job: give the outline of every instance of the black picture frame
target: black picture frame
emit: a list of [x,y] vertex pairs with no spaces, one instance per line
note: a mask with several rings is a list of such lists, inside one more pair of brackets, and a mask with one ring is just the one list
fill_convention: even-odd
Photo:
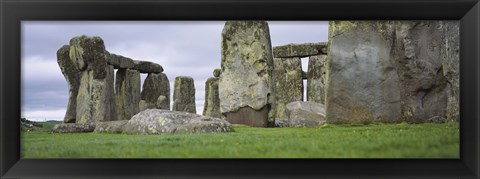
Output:
[[[29,0],[0,0],[0,46],[0,100],[0,178],[157,178],[285,178],[480,178],[480,137],[479,106],[480,36],[480,4],[478,0],[293,0],[286,1],[270,0],[165,0],[158,1],[146,0]],[[20,87],[21,61],[21,20],[460,20],[461,59],[460,70],[460,103],[461,107],[460,136],[460,159],[20,159],[20,131],[19,122],[21,111],[21,91]]]

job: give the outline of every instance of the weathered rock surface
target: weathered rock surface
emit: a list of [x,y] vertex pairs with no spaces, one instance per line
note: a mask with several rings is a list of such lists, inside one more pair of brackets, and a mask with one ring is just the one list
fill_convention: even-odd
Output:
[[141,73],[161,73],[163,72],[163,68],[161,65],[151,62],[147,61],[143,61],[135,60],[133,62],[134,64],[133,69],[135,69],[139,71]]
[[397,71],[400,78],[400,83],[402,98],[402,113],[405,120],[412,123],[421,123],[435,116],[445,117],[448,101],[447,94],[447,80],[443,73],[443,64],[441,51],[442,43],[444,43],[443,37],[445,33],[443,28],[444,22],[440,21],[398,21],[396,27],[395,61],[397,62]]
[[262,108],[259,110],[254,109],[248,106],[240,108],[236,111],[230,112],[224,114],[228,122],[232,123],[233,124],[244,124],[255,127],[270,127],[274,126],[274,121],[273,123],[269,123],[269,121],[265,120],[258,120],[261,119],[268,119],[269,116],[270,106],[266,106]]
[[70,43],[69,58],[75,62],[77,69],[81,70],[79,91],[77,96],[76,115],[76,123],[85,124],[94,123],[98,121],[106,121],[114,119],[111,115],[111,97],[112,93],[110,82],[113,71],[113,67],[107,65],[106,60],[105,49],[103,41],[100,37],[93,37],[81,36],[70,39]]
[[359,21],[355,22],[341,21],[331,21],[328,63],[327,96],[326,102],[328,122],[346,122],[350,123],[365,122],[395,122],[406,121],[410,123],[437,122],[443,122],[447,120],[455,120],[458,113],[458,66],[459,62],[458,51],[458,22],[448,21]]
[[170,103],[169,98],[165,97],[167,96],[161,95],[160,95],[157,100],[156,105],[157,108],[160,109],[170,110]]
[[220,77],[221,73],[221,69],[214,69],[213,73],[214,77]]
[[326,78],[326,60],[327,56],[325,55],[316,55],[318,56],[313,56],[309,57],[308,67],[307,80],[307,100],[310,101],[318,103],[325,104],[325,100]]
[[289,103],[295,101],[303,101],[303,91],[304,87],[303,85],[302,68],[301,59],[297,57],[294,58],[274,58],[274,67],[273,74],[275,85],[276,107],[276,114],[275,118],[285,118],[286,116],[285,106]]
[[174,99],[173,107],[172,111],[183,111],[192,113],[196,113],[195,94],[195,92],[194,81],[192,77],[184,76],[179,76],[175,78],[173,101]]
[[313,102],[305,101],[307,102],[300,101],[296,101],[287,104],[286,106],[287,116],[286,121],[283,121],[282,126],[287,127],[317,127],[322,125],[326,123],[326,117],[325,106],[321,104]]
[[385,21],[330,21],[329,45],[329,49],[327,61],[329,61],[327,84],[326,106],[328,123],[358,123],[381,122],[396,122],[401,121],[401,103],[399,79],[396,71],[396,67],[395,59],[390,52],[393,51],[395,26],[393,22]]
[[107,56],[107,63],[110,65],[114,66],[115,69],[128,68],[132,68],[134,67],[134,63],[132,59],[123,56],[110,53],[108,53]]
[[85,124],[69,123],[65,123],[63,124],[56,124],[51,130],[51,132],[56,133],[78,133],[93,132],[95,129],[95,124]]
[[167,134],[190,133],[224,132],[234,131],[230,124],[226,121],[222,119],[210,117],[202,116],[201,115],[184,112],[163,110],[157,109],[149,109],[139,113],[134,116],[129,120],[125,126],[125,132],[132,134]]
[[460,121],[459,110],[459,81],[460,75],[459,70],[460,60],[459,47],[460,49],[459,26],[459,21],[445,21],[444,28],[445,32],[443,37],[444,41],[442,48],[443,66],[443,73],[447,80],[447,94],[448,98],[447,109],[447,120],[452,121]]
[[103,40],[99,37],[90,37],[85,35],[83,36],[75,37],[70,40],[70,46],[69,55],[70,59],[74,61],[76,65],[79,70],[84,71],[82,70],[92,71],[93,77],[95,79],[104,79],[106,74],[105,69],[107,65],[106,56],[106,52]]
[[281,46],[277,46],[273,48],[273,54],[275,58],[280,58],[305,57],[318,55],[327,53],[327,42],[322,42],[318,43],[314,43],[294,44],[289,44]]
[[[253,126],[257,124],[261,124],[262,128],[266,123],[273,127],[275,115],[275,103],[274,84],[272,75],[273,65],[273,58],[269,30],[267,22],[263,21],[227,21],[222,32],[222,60],[221,64],[222,68],[221,77],[219,81],[219,87],[220,109],[222,113],[226,115],[228,121],[235,123],[240,121],[231,119],[234,116],[245,116],[242,114],[231,114],[234,113],[252,112],[257,111],[262,111],[267,110],[268,116],[261,115],[257,118],[253,119],[246,119],[244,121],[257,120],[262,122],[242,123]],[[238,109],[248,108],[252,110],[247,111]],[[245,114],[247,117],[251,114]]]
[[149,73],[145,80],[143,84],[143,90],[141,93],[141,100],[145,100],[146,102],[154,104],[157,102],[159,96],[162,95],[169,98],[167,98],[169,104],[170,88],[170,86],[168,78],[165,73],[159,73],[157,74],[153,73]]
[[140,74],[137,70],[125,69],[119,69],[116,74],[115,88],[116,102],[116,108],[117,116],[118,120],[128,120],[134,115],[139,112],[140,92],[140,84],[141,86],[140,78]]
[[76,65],[73,60],[70,59],[69,54],[70,46],[66,45],[60,48],[57,52],[57,62],[67,82],[69,93],[68,103],[66,113],[64,117],[64,123],[76,123],[76,107],[77,103],[76,100],[78,93],[80,82],[80,70],[78,70]]
[[218,84],[219,78],[217,77],[211,77],[206,81],[205,86],[205,99],[203,113],[204,116],[216,117],[217,118],[222,118],[224,117],[220,111],[220,104],[219,93]]
[[122,133],[126,124],[129,121],[127,120],[122,120],[118,121],[112,121],[100,122],[96,123],[95,127],[94,132],[100,132],[117,133]]
[[115,76],[114,67],[111,65],[107,65],[106,72],[105,85],[106,87],[104,96],[105,95],[106,109],[107,115],[106,113],[105,120],[102,121],[115,121],[117,120],[115,92]]
[[144,100],[140,100],[139,103],[139,111],[143,111],[147,109],[155,109],[157,108],[155,103],[151,103]]

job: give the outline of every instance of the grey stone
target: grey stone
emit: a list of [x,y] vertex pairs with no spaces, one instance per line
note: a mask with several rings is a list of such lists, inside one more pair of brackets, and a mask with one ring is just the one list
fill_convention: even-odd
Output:
[[398,122],[402,120],[401,109],[401,103],[399,79],[396,70],[397,66],[394,58],[390,52],[393,51],[395,26],[394,22],[388,21],[330,21],[329,46],[329,50],[327,60],[328,65],[327,70],[328,75],[327,80],[326,105],[328,123],[360,123],[383,122]]
[[318,43],[314,43],[294,44],[289,44],[281,46],[277,46],[273,48],[273,54],[275,58],[284,58],[301,57],[299,58],[305,57],[323,54],[327,54],[327,42],[322,42]]
[[131,134],[167,134],[190,133],[197,133],[220,132],[228,132],[233,131],[231,124],[226,121],[222,119],[210,117],[203,116],[186,112],[174,111],[163,110],[157,109],[149,109],[139,113],[134,116],[129,120],[125,126],[125,132]]
[[117,116],[118,120],[128,120],[134,115],[139,112],[140,92],[140,84],[141,86],[140,78],[140,74],[137,70],[125,69],[118,69],[116,76],[115,86],[116,104],[116,108]]
[[60,48],[57,52],[57,62],[67,82],[69,93],[68,103],[66,113],[64,117],[64,123],[76,123],[76,107],[77,103],[76,100],[78,93],[80,82],[80,72],[77,67],[74,61],[70,59],[69,54],[70,46],[66,45]]
[[179,76],[175,78],[173,101],[174,99],[173,107],[172,111],[183,111],[192,113],[196,113],[195,94],[195,92],[194,81],[192,77],[184,76]]
[[161,95],[166,96],[169,104],[170,89],[170,86],[168,78],[165,73],[159,73],[157,74],[153,73],[149,73],[145,80],[143,84],[143,89],[141,93],[141,99],[144,100],[149,103],[155,104],[157,101],[159,96]]
[[217,77],[211,77],[206,81],[205,86],[205,99],[203,111],[203,115],[206,116],[214,117],[218,118],[222,118],[224,117],[220,111],[220,104],[219,93],[218,84],[219,78]]
[[442,55],[443,73],[447,80],[447,94],[448,98],[447,109],[447,115],[446,117],[448,121],[460,121],[459,108],[459,81],[460,75],[459,71],[460,57],[460,42],[459,33],[460,35],[459,26],[460,21],[445,21],[444,28],[445,33],[443,38],[444,42],[442,48],[441,47]]
[[114,54],[106,52],[108,53],[106,59],[108,64],[114,66],[115,69],[128,68],[132,68],[134,67],[134,63],[132,59],[130,58],[119,55]]
[[306,102],[300,101],[297,101],[286,104],[287,117],[288,116],[287,120],[284,124],[284,126],[291,127],[318,127],[326,123],[325,106],[321,104],[307,101]]
[[109,121],[96,123],[96,125],[94,131],[95,132],[99,132],[116,133],[122,133],[126,124],[129,121],[127,120],[122,120],[118,121]]
[[213,73],[214,77],[220,77],[221,73],[221,69],[214,69]]
[[139,111],[143,111],[147,109],[155,109],[157,108],[155,103],[151,103],[144,100],[140,100],[139,105]]
[[428,122],[427,120],[435,116],[445,116],[448,102],[447,89],[447,80],[443,73],[443,65],[441,48],[444,41],[442,38],[445,34],[442,21],[397,21],[395,37],[396,46],[394,50],[395,58],[398,67],[397,70],[400,81],[402,105],[402,111],[403,117],[407,122],[416,123]]
[[272,75],[273,65],[273,58],[269,30],[267,22],[263,21],[227,21],[222,32],[222,60],[221,64],[222,68],[221,77],[219,81],[219,89],[220,109],[223,114],[230,113],[226,116],[228,121],[232,121],[228,116],[237,116],[232,114],[242,108],[251,108],[250,112],[267,110],[269,116],[261,116],[255,120],[263,121],[254,124],[261,124],[268,123],[270,127],[274,125],[275,111],[275,103],[274,84]]
[[170,110],[170,102],[166,96],[162,95],[160,95],[157,100],[156,105],[157,108],[160,109]]
[[162,73],[163,71],[163,67],[160,65],[152,62],[146,61],[133,60],[134,64],[133,69],[135,69],[139,71],[141,73]]
[[307,100],[310,101],[318,103],[325,104],[325,100],[326,80],[326,71],[327,71],[325,62],[326,62],[327,55],[319,55],[317,56],[313,56],[309,57],[308,69],[307,80]]
[[302,68],[301,59],[297,57],[294,58],[274,58],[274,67],[273,74],[275,85],[276,107],[276,114],[275,118],[285,118],[286,116],[285,106],[289,103],[295,101],[303,101],[303,91],[304,87],[303,85]]
[[105,95],[106,108],[106,113],[105,120],[108,121],[115,121],[117,120],[115,92],[115,76],[114,67],[111,65],[107,65],[106,71],[105,86],[106,87],[104,95]]
[[106,52],[103,40],[99,37],[90,37],[83,35],[84,36],[75,37],[70,40],[70,46],[69,55],[70,59],[74,61],[78,69],[82,71],[84,70],[93,71],[93,79],[104,79],[106,74],[105,69],[107,65],[106,56]]
[[63,124],[56,124],[51,130],[51,132],[56,133],[80,133],[93,132],[95,128],[95,124],[83,124],[69,123],[65,123]]

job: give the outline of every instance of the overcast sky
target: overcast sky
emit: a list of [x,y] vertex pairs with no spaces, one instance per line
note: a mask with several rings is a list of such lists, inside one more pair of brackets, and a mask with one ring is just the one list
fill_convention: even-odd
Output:
[[[221,56],[220,49],[221,34],[225,21],[163,21],[133,22],[77,21],[69,22],[63,21],[22,21],[22,116],[34,121],[55,120],[63,120],[68,100],[68,86],[56,61],[56,51],[63,45],[68,44],[71,38],[79,35],[99,36],[104,40],[107,51],[137,60],[145,60],[155,62],[163,66],[164,73],[169,77],[171,89],[176,76],[190,76],[194,78],[195,85],[197,114],[202,114],[204,102],[205,81],[212,76],[213,70],[220,67]],[[291,43],[323,42],[327,41],[328,29],[328,21],[268,21],[269,24],[272,46],[284,45]],[[305,72],[308,59],[302,59],[302,65]],[[146,75],[142,73],[142,84]]]

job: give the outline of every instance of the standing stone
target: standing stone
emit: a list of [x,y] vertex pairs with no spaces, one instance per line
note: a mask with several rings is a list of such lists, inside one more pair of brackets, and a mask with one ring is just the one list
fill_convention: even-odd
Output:
[[221,77],[219,81],[219,88],[220,108],[221,112],[226,115],[227,122],[245,124],[252,126],[261,127],[273,126],[275,117],[275,99],[274,86],[272,74],[273,66],[273,58],[269,30],[267,22],[263,21],[227,21],[222,32],[222,60],[221,64],[222,68]]
[[70,45],[69,56],[71,60],[73,60],[79,70],[81,70],[79,91],[77,96],[76,117],[76,123],[83,124],[90,124],[99,121],[103,121],[110,120],[110,102],[107,80],[107,67],[104,43],[102,39],[98,37],[93,37],[81,36],[70,39]]
[[460,117],[459,116],[459,80],[460,76],[459,72],[460,58],[459,50],[460,46],[459,41],[460,41],[459,36],[459,21],[445,21],[444,30],[445,30],[444,37],[444,42],[442,47],[443,71],[444,76],[447,78],[447,93],[448,97],[447,110],[447,120],[452,121],[459,121]]
[[[168,77],[163,73],[149,73],[144,82],[143,86],[143,90],[141,93],[141,100],[145,100],[146,102],[155,106],[159,97],[160,96],[162,95],[168,98],[162,103],[168,103],[168,110],[169,108],[170,85],[169,82]],[[165,106],[164,104],[162,105]]]
[[205,101],[204,105],[203,114],[205,116],[209,116],[219,118],[223,118],[223,116],[221,112],[220,111],[220,104],[219,93],[218,84],[219,78],[217,77],[211,77],[206,81],[205,86]]
[[174,93],[173,100],[174,100],[173,107],[172,111],[183,111],[191,113],[196,113],[195,94],[194,81],[192,77],[184,76],[179,76],[175,78],[174,89]]
[[327,56],[325,55],[319,55],[317,56],[313,56],[309,57],[308,67],[307,80],[307,100],[310,101],[322,104],[325,104],[325,88],[326,78],[325,80],[326,72],[326,66],[325,64]]
[[157,108],[160,109],[170,110],[170,102],[169,98],[165,97],[167,96],[161,95],[160,95],[157,100],[156,105]]
[[329,50],[327,59],[328,69],[326,102],[327,120],[328,123],[359,123],[382,122],[397,122],[401,120],[401,103],[399,80],[396,70],[395,58],[391,54],[395,40],[393,39],[395,28],[394,23],[389,21],[330,21],[329,38]]
[[139,71],[130,69],[118,69],[116,76],[115,86],[116,100],[116,108],[117,116],[118,120],[129,120],[131,117],[139,112],[140,92],[140,86],[141,84]]
[[303,85],[302,68],[301,59],[297,57],[293,58],[274,58],[274,67],[273,74],[275,85],[276,107],[276,114],[275,118],[283,118],[287,117],[286,112],[285,106],[289,103],[295,101],[303,101],[303,91],[304,87]]
[[443,42],[444,30],[442,21],[398,21],[396,27],[396,34],[395,38],[396,46],[394,50],[398,73],[400,81],[402,104],[402,113],[405,120],[411,123],[434,122],[439,122],[445,120],[448,99],[447,94],[447,80],[444,75],[441,48]]
[[114,66],[112,65],[107,65],[106,72],[106,82],[105,99],[107,103],[106,108],[107,106],[107,115],[105,119],[108,121],[116,121],[117,119],[116,107],[115,92],[115,80],[114,82],[115,77]]
[[70,46],[66,45],[60,48],[57,52],[57,62],[67,82],[68,87],[69,91],[69,96],[67,109],[64,118],[64,123],[76,123],[76,108],[77,102],[76,100],[78,93],[80,82],[80,72],[77,68],[73,60],[71,60],[69,56],[69,52]]

